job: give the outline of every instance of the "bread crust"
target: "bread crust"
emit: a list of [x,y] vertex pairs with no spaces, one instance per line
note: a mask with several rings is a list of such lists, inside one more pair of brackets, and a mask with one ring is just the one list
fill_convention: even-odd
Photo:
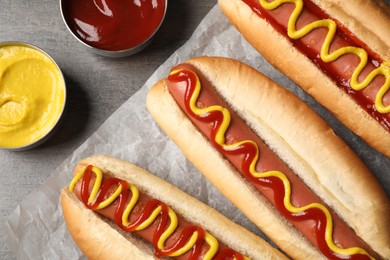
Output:
[[[252,44],[255,49],[275,67],[296,83],[321,104],[329,110],[334,116],[371,146],[386,156],[390,158],[390,133],[363,109],[346,93],[342,90],[325,74],[300,52],[292,46],[291,42],[281,35],[267,22],[252,11],[250,7],[240,0],[219,0],[218,4],[223,12],[248,42]],[[340,1],[333,0],[322,1],[313,1],[348,28],[363,41],[371,43],[367,45],[384,58],[389,59],[389,41],[382,40],[383,33],[382,26],[389,24],[389,8],[381,5],[379,1]],[[362,2],[368,11],[363,16],[360,12]],[[378,6],[383,7],[379,12]],[[367,23],[365,19],[372,19]],[[345,5],[349,6],[345,9]]]
[[[163,201],[177,213],[184,217],[193,224],[201,226],[212,234],[228,246],[254,259],[287,259],[284,255],[261,238],[255,235],[237,224],[234,223],[218,212],[182,191],[178,188],[164,181],[158,177],[135,165],[125,161],[104,155],[95,155],[81,161],[76,168],[76,170],[81,166],[91,164],[98,167],[114,176],[128,181],[150,196]],[[71,193],[65,188],[62,192],[61,198],[64,216],[70,232],[72,236],[83,252],[89,257],[100,259],[109,259],[109,257],[118,256],[114,259],[124,259],[131,255],[130,259],[153,259],[153,250],[151,245],[146,245],[135,238],[130,242],[122,236],[114,224],[110,225],[96,214],[85,208],[83,204]],[[185,203],[180,203],[180,201],[185,201]]]
[[[222,58],[198,57],[185,62],[196,66],[233,108],[251,127],[299,176],[309,187],[343,219],[376,251],[384,257],[389,257],[390,225],[388,216],[390,211],[389,201],[380,185],[364,164],[316,113],[294,95],[253,69],[238,61]],[[227,197],[238,207],[284,251],[294,258],[322,257],[304,238],[298,236],[296,230],[290,226],[286,222],[260,194],[254,193],[252,185],[245,181],[235,169],[222,157],[193,125],[187,117],[180,109],[169,92],[165,80],[161,80],[151,89],[147,98],[147,108],[164,131],[176,143],[191,162]],[[255,195],[256,199],[248,199]],[[308,142],[307,136],[312,136]],[[276,215],[278,221],[274,220]]]

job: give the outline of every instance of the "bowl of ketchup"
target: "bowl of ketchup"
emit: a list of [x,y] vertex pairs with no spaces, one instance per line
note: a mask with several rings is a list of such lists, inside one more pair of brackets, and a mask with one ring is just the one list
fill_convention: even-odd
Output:
[[92,51],[100,55],[111,57],[122,57],[132,55],[144,49],[151,41],[153,37],[160,27],[164,19],[167,6],[167,0],[60,0],[60,4],[62,16],[65,23],[70,32],[85,46]]

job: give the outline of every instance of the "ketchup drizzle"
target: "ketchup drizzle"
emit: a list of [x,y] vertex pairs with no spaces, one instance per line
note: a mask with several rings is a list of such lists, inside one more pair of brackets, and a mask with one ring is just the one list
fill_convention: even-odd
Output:
[[[156,199],[150,198],[141,209],[139,215],[127,226],[122,225],[122,216],[127,205],[126,201],[131,192],[128,191],[129,185],[126,181],[112,177],[104,177],[97,196],[95,200],[91,203],[87,203],[90,196],[90,185],[93,185],[93,165],[88,165],[85,170],[81,182],[81,189],[80,194],[81,200],[86,207],[92,210],[97,210],[99,204],[110,196],[112,190],[117,188],[122,184],[122,189],[120,194],[117,198],[111,205],[115,206],[114,222],[123,230],[129,232],[136,232],[136,230],[144,221],[148,219],[156,208],[161,207],[161,211],[159,215],[155,220],[157,223],[157,228],[154,233],[152,243],[155,249],[155,255],[157,258],[168,256],[185,246],[195,231],[199,234],[194,246],[192,247],[189,259],[198,259],[202,253],[201,249],[204,242],[206,231],[200,227],[192,225],[186,226],[181,232],[179,237],[171,246],[161,249],[158,248],[158,242],[169,224],[169,214],[168,216],[169,207],[164,203]],[[219,246],[219,250],[213,259],[230,259],[243,260],[245,256],[229,248]]]
[[[211,126],[209,129],[210,141],[216,149],[220,152],[230,161],[229,155],[242,155],[242,167],[240,172],[252,183],[272,189],[274,196],[274,205],[288,220],[298,221],[313,220],[317,223],[314,231],[317,241],[319,250],[327,257],[331,259],[370,259],[367,255],[358,254],[338,256],[328,245],[325,240],[326,215],[323,211],[317,208],[310,208],[304,211],[297,213],[290,212],[284,205],[285,189],[282,180],[275,176],[258,178],[253,176],[250,171],[250,166],[255,158],[258,147],[252,143],[244,143],[238,146],[234,149],[225,149],[222,145],[218,144],[215,138],[218,130],[221,126],[224,119],[222,112],[216,110],[199,115],[193,112],[190,105],[191,99],[195,91],[197,79],[195,73],[187,69],[181,69],[180,73],[171,74],[168,78],[169,85],[172,87],[178,87],[179,86],[184,88],[184,102],[185,112],[189,115],[191,120],[195,119],[205,123]],[[229,110],[230,114],[234,113],[230,108]],[[260,156],[257,161],[261,160]]]
[[[265,20],[274,27],[276,31],[282,35],[294,45],[302,54],[306,56],[325,74],[341,89],[347,94],[364,110],[373,118],[378,122],[390,133],[390,113],[384,114],[377,111],[375,107],[374,102],[364,95],[363,96],[362,91],[357,91],[351,88],[349,79],[343,78],[337,75],[337,71],[330,67],[320,58],[319,53],[312,50],[306,45],[302,43],[300,39],[295,40],[290,38],[287,34],[287,27],[279,23],[270,15],[270,11],[263,8],[260,4],[258,0],[241,0],[246,4],[261,18]],[[365,49],[368,54],[368,59],[367,64],[373,65],[376,69],[383,61],[381,58],[344,26],[342,25],[336,20],[330,17],[321,9],[310,1],[306,0],[303,0],[304,4],[304,8],[317,16],[321,19],[333,19],[337,24],[337,28],[336,35],[340,37],[347,42],[349,46],[359,47]],[[380,78],[383,76],[377,77],[375,78]]]

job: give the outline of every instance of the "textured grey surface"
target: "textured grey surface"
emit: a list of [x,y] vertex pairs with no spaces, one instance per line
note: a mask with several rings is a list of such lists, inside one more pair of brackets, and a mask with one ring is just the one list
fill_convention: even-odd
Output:
[[[206,14],[216,2],[208,0],[175,0],[169,2],[166,18],[154,40],[144,51],[134,56],[120,59],[105,58],[85,52],[81,45],[69,34],[62,20],[58,1],[52,0],[0,0],[0,41],[24,41],[40,47],[55,59],[64,74],[68,90],[67,109],[61,129],[47,142],[38,148],[29,151],[19,152],[0,151],[0,226],[11,212],[21,201],[25,197],[43,183],[56,167],[65,159],[82,143],[125,101],[140,88],[155,70],[178,48],[183,45]],[[13,259],[11,253],[5,244],[3,234],[0,236],[0,259]]]
[[[20,40],[34,44],[48,52],[58,63],[64,73],[68,87],[68,109],[63,122],[63,127],[55,136],[42,146],[30,151],[15,153],[0,151],[0,195],[1,225],[9,214],[17,205],[43,182],[64,159],[68,158],[77,147],[81,144],[124,102],[141,87],[153,72],[178,48],[190,37],[193,31],[208,11],[214,6],[215,1],[174,0],[169,3],[167,19],[153,43],[144,52],[132,57],[121,59],[112,59],[104,58],[84,52],[78,42],[70,36],[61,20],[57,1],[17,1],[1,0],[0,11],[0,41]],[[319,113],[351,147],[363,160],[378,178],[389,195],[390,179],[387,174],[390,170],[390,161],[364,144],[361,140],[345,128],[320,106],[295,86],[292,90]],[[9,250],[5,247],[3,236],[1,236],[0,260],[12,258]],[[275,80],[285,79],[277,74]]]

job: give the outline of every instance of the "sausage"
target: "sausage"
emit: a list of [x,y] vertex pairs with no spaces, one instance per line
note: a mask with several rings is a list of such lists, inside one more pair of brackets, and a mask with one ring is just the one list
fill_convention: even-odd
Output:
[[[335,60],[326,63],[318,57],[328,32],[327,28],[323,27],[312,31],[305,36],[296,40],[292,40],[294,45],[307,56],[318,64],[322,70],[327,70],[324,72],[334,80],[337,84],[346,88],[345,91],[353,91],[350,86],[350,80],[355,69],[360,64],[360,57],[351,53],[345,53]],[[316,9],[315,5],[310,5],[310,1],[305,1],[306,8],[300,14],[296,24],[297,29],[301,28],[305,25],[324,19],[330,19],[326,14]],[[295,8],[295,4],[287,4],[279,6],[276,10],[267,11],[263,9],[272,19],[286,31],[288,26],[288,21]],[[345,27],[344,31],[340,31],[335,35],[330,44],[329,53],[332,53],[344,47],[351,46],[359,48],[359,44],[355,42],[351,34]],[[361,94],[372,106],[375,102],[376,94],[385,83],[385,79],[382,75],[381,77],[376,77],[369,83],[367,87],[356,93],[357,97],[353,97],[358,100]],[[374,54],[368,50],[365,51],[370,54],[370,58],[358,78],[361,83],[374,69],[378,68],[378,64],[384,62],[379,58],[373,58]],[[383,125],[389,130],[390,114],[383,114]],[[383,103],[386,107],[390,105],[390,93],[386,92],[383,98]],[[260,1],[246,0],[252,5]],[[364,46],[366,50],[369,47]]]
[[206,178],[215,186],[287,254],[294,258],[386,258],[390,256],[388,245],[390,241],[389,222],[387,216],[390,212],[389,201],[382,187],[360,159],[332,130],[320,117],[297,97],[254,69],[239,61],[227,58],[205,56],[192,58],[173,68],[171,74],[154,85],[147,95],[147,108],[159,125]]
[[[176,257],[178,259],[204,259],[205,255],[209,252],[210,247],[206,242],[204,237],[206,233],[204,229],[194,226],[180,216],[177,216],[177,227],[164,243],[165,247],[160,250],[156,243],[161,239],[163,232],[167,230],[171,223],[168,214],[169,207],[160,201],[156,200],[141,192],[139,194],[136,203],[129,216],[128,220],[130,224],[127,226],[123,226],[122,221],[122,216],[126,206],[130,203],[133,194],[128,188],[123,192],[121,197],[117,199],[106,207],[101,209],[97,209],[100,202],[105,200],[112,196],[120,185],[128,185],[125,181],[115,178],[104,176],[98,194],[102,197],[100,201],[96,199],[92,205],[89,205],[88,200],[92,191],[96,178],[93,172],[93,166],[90,165],[86,168],[80,170],[84,172],[82,181],[77,182],[74,188],[74,192],[78,199],[83,202],[86,206],[109,219],[114,220],[118,226],[128,232],[134,232],[140,237],[153,244],[156,251],[156,256],[161,257],[170,256],[184,247],[195,231],[199,233],[197,241],[192,249]],[[214,257],[218,258],[223,256],[223,259],[244,259],[243,255],[234,251],[218,241],[218,252]],[[136,229],[148,220],[154,210],[161,205],[163,209],[159,215],[151,224],[140,230]]]
[[231,221],[213,209],[156,176],[133,164],[119,159],[104,155],[96,155],[80,160],[75,169],[73,178],[69,185],[61,191],[61,200],[62,210],[68,229],[74,240],[86,257],[90,259],[121,259],[125,258],[138,259],[239,259],[287,259],[286,256],[259,237]]
[[[169,91],[182,109],[192,121],[211,142],[214,142],[217,125],[221,125],[222,118],[215,116],[196,116],[191,110],[186,102],[190,100],[190,89],[195,87],[197,80],[195,74],[199,79],[201,88],[199,96],[196,101],[197,107],[202,108],[217,106],[227,109],[229,112],[231,121],[225,133],[226,145],[233,145],[245,140],[249,140],[255,142],[259,152],[259,158],[256,162],[256,171],[260,173],[271,171],[280,171],[287,177],[291,186],[291,204],[298,208],[315,203],[324,204],[292,171],[246,124],[243,120],[238,117],[236,113],[230,109],[228,105],[213,89],[210,84],[194,66],[186,64],[173,69],[175,72],[168,77],[168,83]],[[324,231],[319,231],[318,227],[322,221],[314,215],[302,218],[296,214],[289,213],[286,208],[281,205],[285,195],[276,195],[280,186],[271,187],[266,183],[272,178],[256,178],[246,175],[245,177],[254,184],[257,189],[290,220],[297,229],[313,244],[321,250],[326,257],[333,258],[337,258],[337,256],[331,249],[326,246]],[[332,235],[335,244],[342,248],[357,247],[364,248],[364,250],[377,257],[376,253],[350,229],[346,223],[326,206],[332,217],[333,226]],[[214,144],[224,155],[241,173],[245,175],[244,157],[249,157],[250,152],[242,152],[228,153],[217,144]],[[340,256],[344,259],[347,256]],[[184,88],[183,84],[188,84]],[[320,225],[328,225],[324,223]]]
[[[385,41],[375,35],[373,27],[384,28],[390,24],[390,8],[375,1],[365,1],[364,7],[356,2],[319,1],[299,0],[286,3],[278,0],[274,1],[236,0],[220,0],[219,4],[229,19],[258,51],[273,65],[283,73],[294,81],[328,109],[342,122],[370,145],[389,158],[390,154],[387,148],[390,141],[390,70]],[[351,10],[358,9],[360,5],[360,14],[350,14],[339,9]],[[272,38],[272,43],[263,44],[261,39]],[[249,18],[247,12],[253,13],[255,17]],[[283,53],[275,54],[283,48]],[[330,13],[337,17],[332,17]]]

